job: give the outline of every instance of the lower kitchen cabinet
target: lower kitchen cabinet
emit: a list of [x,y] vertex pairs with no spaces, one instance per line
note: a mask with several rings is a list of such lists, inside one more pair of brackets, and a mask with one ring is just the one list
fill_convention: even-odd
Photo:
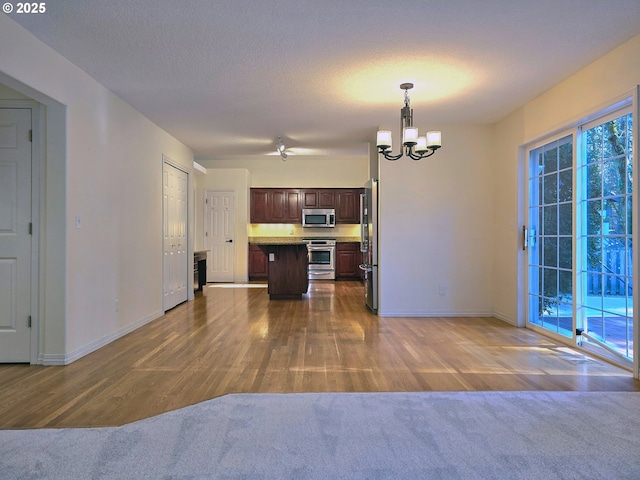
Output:
[[249,244],[248,255],[248,274],[249,280],[268,279],[268,261],[266,253],[261,249],[259,245]]
[[335,257],[336,267],[336,279],[361,279],[361,271],[359,267],[361,260],[360,244],[353,242],[336,242],[336,249]]

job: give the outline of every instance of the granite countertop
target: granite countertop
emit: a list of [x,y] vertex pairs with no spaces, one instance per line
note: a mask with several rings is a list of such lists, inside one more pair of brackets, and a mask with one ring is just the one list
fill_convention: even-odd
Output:
[[281,237],[249,237],[249,244],[266,245],[291,245],[304,244],[302,237],[290,236],[285,236]]
[[[262,245],[278,245],[299,244],[303,244],[303,238],[311,238],[313,237],[290,236],[283,236],[281,237],[249,237],[247,241],[251,244]],[[352,242],[359,243],[361,238],[357,237],[329,237],[331,238],[335,238],[337,242]]]

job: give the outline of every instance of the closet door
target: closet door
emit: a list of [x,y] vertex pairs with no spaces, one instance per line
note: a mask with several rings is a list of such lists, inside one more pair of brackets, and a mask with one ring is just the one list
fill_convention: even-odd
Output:
[[190,264],[187,257],[187,236],[188,174],[165,162],[163,172],[163,247],[164,251],[163,274],[163,309],[166,311],[187,300],[188,296],[187,287],[188,283],[188,269]]

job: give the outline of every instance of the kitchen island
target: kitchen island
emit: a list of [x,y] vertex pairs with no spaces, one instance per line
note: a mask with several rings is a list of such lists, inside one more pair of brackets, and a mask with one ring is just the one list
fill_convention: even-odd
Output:
[[263,250],[268,259],[268,292],[270,300],[283,299],[292,299],[301,298],[308,290],[308,258],[307,245],[297,238],[279,237],[267,238],[269,237],[252,242]]

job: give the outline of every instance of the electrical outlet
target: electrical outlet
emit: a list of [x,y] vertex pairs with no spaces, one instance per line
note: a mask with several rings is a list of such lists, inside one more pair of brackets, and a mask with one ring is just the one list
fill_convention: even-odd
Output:
[[440,284],[439,287],[439,294],[443,296],[446,295],[446,285],[442,284]]

